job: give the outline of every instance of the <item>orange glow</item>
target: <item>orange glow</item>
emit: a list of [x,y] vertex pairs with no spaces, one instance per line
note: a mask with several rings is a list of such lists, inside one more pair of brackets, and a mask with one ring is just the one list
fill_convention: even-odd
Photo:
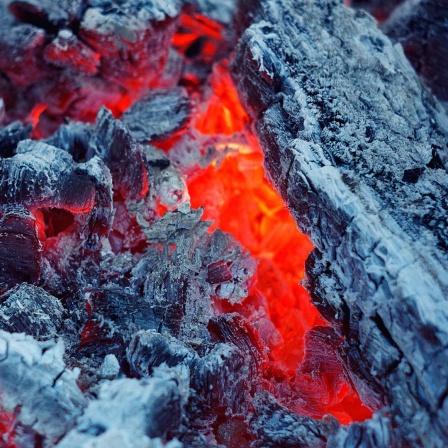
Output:
[[240,103],[237,92],[232,83],[229,73],[229,62],[226,60],[214,66],[210,82],[212,89],[212,93],[209,98],[206,107],[200,111],[195,124],[196,129],[202,133],[208,135],[224,134],[229,135],[242,131],[249,120],[246,112]]
[[[299,232],[294,221],[282,200],[265,177],[262,153],[254,136],[247,131],[248,117],[241,105],[235,88],[230,77],[228,63],[222,62],[215,66],[211,79],[212,91],[209,95],[205,108],[198,107],[198,117],[193,123],[196,129],[207,135],[218,135],[215,146],[219,153],[226,149],[227,156],[220,162],[214,162],[206,169],[193,173],[187,181],[192,206],[205,208],[203,219],[214,221],[211,230],[218,228],[230,233],[258,260],[257,281],[249,296],[242,305],[233,307],[217,302],[218,311],[238,311],[251,321],[269,349],[269,366],[265,371],[266,387],[284,404],[297,412],[319,418],[328,413],[333,414],[343,425],[355,420],[363,420],[371,416],[372,412],[363,405],[354,389],[349,386],[334,347],[327,347],[323,341],[316,341],[307,337],[308,331],[314,327],[326,328],[326,323],[312,304],[307,293],[300,283],[304,278],[304,262],[313,247],[308,238]],[[250,144],[242,143],[242,132]],[[323,351],[326,356],[321,360],[318,355]],[[236,143],[229,143],[233,134]],[[219,143],[219,133],[225,142]],[[259,317],[264,313],[269,319]]]

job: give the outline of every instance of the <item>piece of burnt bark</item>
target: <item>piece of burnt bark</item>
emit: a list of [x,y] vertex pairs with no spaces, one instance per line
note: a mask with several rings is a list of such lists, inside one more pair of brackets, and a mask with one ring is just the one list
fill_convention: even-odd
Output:
[[56,344],[52,341],[38,342],[31,337],[23,334],[11,334],[0,330],[0,387],[2,392],[0,398],[0,406],[6,411],[11,412],[16,411],[16,418],[19,425],[29,429],[51,445],[55,443],[72,428],[76,419],[82,412],[87,403],[76,383],[78,372],[67,370],[62,358],[64,350],[62,340]]
[[11,333],[24,333],[34,337],[38,340],[47,340],[56,337],[61,326],[64,310],[59,300],[42,289],[29,284],[24,283],[3,294],[0,298],[0,328]]
[[382,28],[387,35],[394,41],[402,44],[406,55],[415,69],[438,98],[448,109],[448,4],[442,0],[407,0],[397,8],[388,20],[383,24]]
[[154,373],[152,377],[139,380],[124,378],[110,382],[106,381],[100,387],[98,399],[91,401],[82,416],[77,422],[76,427],[65,436],[58,444],[58,448],[78,448],[96,446],[118,447],[122,448],[145,447],[154,448],[162,446],[176,448],[181,448],[176,442],[171,442],[166,445],[162,445],[160,440],[150,440],[171,437],[179,430],[183,414],[183,410],[188,397],[188,378],[182,370],[159,368]]
[[25,282],[34,283],[38,281],[40,276],[42,267],[41,254],[41,244],[38,237],[35,217],[27,210],[19,206],[4,206],[3,211],[3,215],[0,221],[0,290],[1,293],[20,283]]
[[[360,11],[354,11],[333,0],[310,1],[298,0],[291,9],[281,2],[263,2],[244,19],[253,23],[240,40],[233,68],[242,99],[255,121],[255,128],[265,153],[265,161],[269,176],[285,200],[300,227],[311,239],[323,257],[326,273],[316,294],[322,308],[349,343],[341,348],[349,358],[354,344],[362,339],[356,359],[364,364],[350,363],[355,375],[363,379],[365,390],[378,388],[369,377],[375,374],[380,386],[380,399],[391,407],[389,428],[394,427],[394,440],[412,446],[442,446],[447,443],[446,420],[448,366],[447,295],[448,290],[447,221],[446,195],[448,188],[447,118],[439,104],[422,86],[399,46],[393,45],[376,27],[375,21]],[[343,294],[333,300],[335,283]],[[378,345],[384,345],[384,352],[378,355]],[[388,440],[385,432],[377,441]],[[384,354],[393,354],[393,363]]]
[[167,138],[174,132],[184,129],[189,120],[191,112],[191,104],[186,90],[180,87],[164,90],[153,90],[147,95],[133,104],[123,115],[122,120],[129,129],[133,137],[140,142],[146,142],[156,140],[162,140]]

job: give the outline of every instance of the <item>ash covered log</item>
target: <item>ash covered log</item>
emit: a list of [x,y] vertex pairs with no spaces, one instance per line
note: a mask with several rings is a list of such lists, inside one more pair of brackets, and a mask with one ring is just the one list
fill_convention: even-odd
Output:
[[[240,24],[252,23],[240,40],[233,68],[242,99],[254,119],[256,132],[265,151],[265,164],[271,179],[282,195],[299,225],[317,247],[308,265],[308,275],[314,300],[326,317],[345,338],[341,350],[353,382],[367,403],[373,404],[377,399],[389,409],[390,417],[380,414],[370,421],[339,431],[333,440],[338,445],[366,443],[370,446],[443,446],[447,444],[448,320],[447,192],[448,188],[447,118],[439,104],[422,86],[399,46],[391,44],[370,17],[359,11],[352,11],[335,0],[297,1],[292,2],[268,1],[252,4],[242,2]],[[266,443],[275,442],[267,435]]]
[[383,25],[382,29],[393,41],[401,43],[407,56],[415,69],[443,104],[448,108],[448,5],[445,1],[437,0],[407,0],[395,10],[391,16]]

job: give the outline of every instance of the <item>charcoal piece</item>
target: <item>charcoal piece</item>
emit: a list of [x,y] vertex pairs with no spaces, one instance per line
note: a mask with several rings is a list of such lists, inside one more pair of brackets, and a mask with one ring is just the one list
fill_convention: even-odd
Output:
[[77,163],[87,161],[90,152],[89,143],[93,133],[93,127],[92,125],[80,122],[70,122],[69,124],[63,125],[50,137],[45,140],[47,144],[67,151]]
[[80,25],[79,36],[92,48],[101,55],[101,76],[111,82],[124,86],[130,90],[136,90],[149,85],[162,70],[169,51],[171,40],[176,27],[176,21],[179,11],[177,2],[161,2],[152,0],[147,2],[143,2],[139,0],[129,0],[125,2],[117,2],[101,1],[91,2],[91,7],[86,10]]
[[0,160],[0,203],[4,206],[10,204],[19,204],[27,208],[55,207],[69,211],[76,214],[81,212],[88,215],[84,226],[86,239],[85,245],[94,249],[98,244],[100,237],[107,235],[111,224],[113,214],[112,205],[112,185],[109,171],[99,158],[94,158],[83,164],[75,164],[70,155],[63,151],[40,142],[26,140],[19,143],[16,156],[6,159]]
[[100,55],[92,50],[75,36],[72,31],[64,29],[60,31],[56,37],[45,47],[44,56],[45,61],[58,67],[68,68],[86,75],[92,76],[98,73],[100,62]]
[[0,292],[3,292],[16,285],[23,282],[36,283],[40,276],[42,267],[41,254],[42,249],[37,234],[36,219],[30,212],[23,208],[18,206],[10,206],[4,209],[4,213],[0,221]]
[[437,97],[448,109],[448,6],[446,2],[438,0],[407,0],[395,10],[392,16],[383,25],[384,32],[394,41],[402,44],[406,55],[415,69]]
[[[188,398],[188,378],[182,370],[158,368],[151,378],[138,380],[125,378],[103,383],[100,387],[98,399],[90,402],[83,415],[78,419],[76,427],[59,442],[58,448],[78,448],[94,446],[117,446],[125,448],[140,447],[162,447],[160,440],[151,439],[172,437],[175,432],[179,430],[185,404]],[[181,448],[177,443],[173,442],[162,446],[176,448]]]
[[327,446],[327,431],[325,423],[311,418],[298,415],[277,403],[275,399],[266,391],[255,396],[254,401],[254,414],[251,418],[250,426],[252,430],[258,437],[257,441],[253,443],[252,447],[270,447],[274,448],[287,447],[310,447],[323,448]]
[[361,8],[367,11],[373,15],[377,20],[382,21],[386,19],[393,12],[395,8],[403,2],[403,0],[350,0],[350,6],[357,8]]
[[250,365],[252,380],[260,373],[262,367],[267,361],[267,350],[257,331],[244,317],[237,313],[230,313],[217,316],[211,319],[208,326],[210,332],[220,341],[233,344],[237,347],[251,360]]
[[34,337],[38,340],[47,340],[56,337],[61,326],[64,310],[59,300],[42,289],[35,286],[24,283],[10,290],[0,297],[0,329],[14,333],[24,333]]
[[31,25],[25,24],[21,24],[13,26],[6,24],[2,21],[0,24],[0,70],[7,74],[14,84],[21,87],[27,86],[47,78],[50,74],[50,72],[42,60],[42,53],[47,41],[47,38],[44,31]]
[[0,129],[0,157],[4,158],[11,157],[15,154],[18,143],[23,140],[27,139],[31,136],[32,126],[30,125],[25,125],[20,122],[16,121]]
[[190,361],[194,358],[194,354],[168,335],[164,335],[160,334],[155,331],[139,331],[133,337],[127,350],[127,357],[131,370],[131,374],[142,376],[150,376],[154,368],[164,364],[169,367],[173,367],[182,364],[188,365]]
[[[380,390],[379,400],[389,405],[395,441],[412,446],[444,446],[448,440],[444,415],[448,380],[448,336],[446,295],[448,291],[447,220],[446,194],[448,186],[447,120],[443,110],[421,83],[400,48],[391,44],[371,17],[330,0],[308,1],[294,1],[293,10],[281,2],[262,2],[241,20],[253,23],[240,40],[233,68],[242,99],[255,121],[255,127],[265,154],[265,162],[269,176],[285,200],[301,229],[309,235],[321,254],[326,271],[315,294],[337,329],[349,342],[340,349],[350,357],[358,336],[364,340],[356,349],[363,363],[351,363],[350,368],[363,390]],[[424,167],[415,183],[403,181],[404,172]],[[385,439],[380,437],[371,446],[381,446]],[[393,356],[393,362],[386,358],[389,351]],[[386,347],[378,354],[378,344]],[[368,343],[373,336],[377,341]]]
[[120,121],[116,120],[110,112],[103,107],[98,114],[96,128],[91,143],[96,155],[100,157],[109,168],[111,172],[115,190],[120,192],[123,198],[131,199],[137,199],[145,196],[148,191],[148,181],[145,156],[141,146],[134,140],[129,131]]
[[30,23],[39,27],[44,28],[52,32],[59,28],[71,27],[80,21],[86,6],[86,0],[12,0],[7,0],[9,3],[9,9],[19,21]]
[[9,412],[17,411],[17,422],[24,427],[28,427],[47,442],[53,444],[71,429],[76,419],[82,412],[87,403],[76,383],[78,372],[67,370],[62,358],[64,350],[61,339],[57,344],[52,341],[38,342],[31,337],[23,334],[11,334],[0,330],[0,387],[2,392],[0,398],[0,404],[3,409]]
[[194,358],[190,364],[190,386],[198,393],[204,406],[212,408],[215,413],[222,414],[229,416],[245,416],[250,406],[249,382],[253,380],[250,375],[249,360],[248,356],[233,345],[227,344],[217,344],[211,351],[202,358]]
[[166,139],[173,133],[185,128],[189,120],[191,112],[191,107],[187,92],[184,88],[173,88],[166,90],[153,90],[147,95],[132,105],[123,115],[122,120],[129,129],[132,135],[136,140],[141,142]]

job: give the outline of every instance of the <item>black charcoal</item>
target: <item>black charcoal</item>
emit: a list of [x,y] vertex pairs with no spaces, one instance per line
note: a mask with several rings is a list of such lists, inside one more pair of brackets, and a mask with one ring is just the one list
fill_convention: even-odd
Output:
[[0,299],[0,328],[11,333],[24,333],[34,337],[38,340],[46,340],[54,338],[58,335],[58,331],[62,324],[64,310],[59,300],[42,289],[33,285],[22,283],[1,296]]
[[123,122],[129,129],[133,137],[138,141],[143,142],[166,139],[174,132],[184,129],[189,120],[191,112],[191,106],[186,89],[181,88],[174,88],[166,90],[154,90],[131,106],[124,114],[122,118]]
[[[380,432],[369,438],[373,446],[383,446],[392,427],[395,441],[412,446],[443,446],[448,439],[443,417],[448,371],[446,307],[448,257],[446,243],[446,194],[448,186],[446,139],[448,134],[447,118],[441,107],[421,84],[399,46],[393,45],[377,28],[374,19],[331,0],[312,1],[294,1],[294,10],[281,2],[262,2],[245,16],[245,22],[253,22],[241,39],[233,67],[242,98],[255,120],[255,127],[263,147],[269,176],[284,198],[301,229],[310,236],[320,254],[322,278],[313,281],[315,301],[347,341],[341,348],[347,359],[349,373],[363,398],[373,393],[372,403],[384,402],[390,406],[391,425],[378,426]],[[405,174],[417,169],[421,174],[408,183]],[[366,430],[376,424],[374,419],[363,424]],[[435,155],[441,164],[431,163]]]

